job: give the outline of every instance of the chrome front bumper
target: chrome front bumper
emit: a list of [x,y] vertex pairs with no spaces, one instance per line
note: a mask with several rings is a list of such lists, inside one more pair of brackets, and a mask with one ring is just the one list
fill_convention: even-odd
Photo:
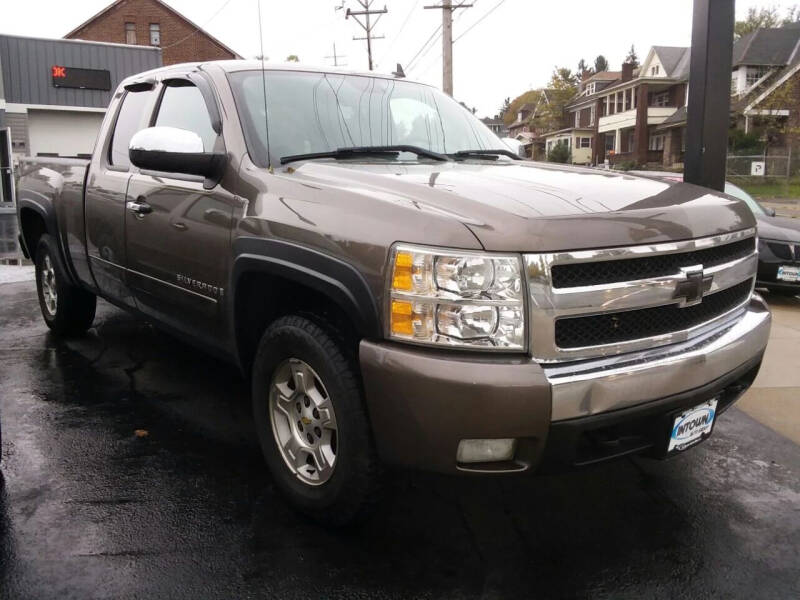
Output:
[[633,406],[698,388],[728,373],[762,353],[766,347],[770,331],[771,317],[768,307],[761,297],[754,293],[750,303],[738,318],[710,332],[682,343],[594,360],[541,366],[552,388],[552,422],[599,414]]

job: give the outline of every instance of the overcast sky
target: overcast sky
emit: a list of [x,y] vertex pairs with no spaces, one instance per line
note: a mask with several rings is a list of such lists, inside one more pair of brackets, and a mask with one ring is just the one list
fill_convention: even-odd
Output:
[[[545,85],[555,65],[575,68],[581,57],[591,63],[598,54],[606,55],[612,70],[618,69],[632,43],[642,61],[652,45],[689,46],[691,39],[692,0],[469,0],[474,6],[455,11],[454,39],[464,34],[454,45],[454,97],[478,109],[478,116],[493,116],[506,96],[514,97],[528,89]],[[351,39],[364,33],[352,19],[344,19],[344,10],[334,10],[338,6],[358,8],[358,0],[262,0],[264,51],[271,61],[281,62],[290,54],[297,54],[303,63],[318,65],[332,64],[333,44],[349,68],[367,70],[366,44]],[[386,38],[374,41],[373,56],[378,71],[391,72],[399,61],[410,78],[441,85],[441,40],[411,61],[441,22],[441,11],[423,9],[424,5],[438,4],[436,0],[374,0],[373,9],[388,7],[373,33]],[[59,38],[109,4],[111,0],[4,0],[1,33]],[[260,54],[256,0],[167,0],[167,3],[247,58]],[[742,18],[750,6],[777,5],[782,12],[800,0],[737,0],[737,18]],[[163,36],[162,43],[167,44],[171,41]]]

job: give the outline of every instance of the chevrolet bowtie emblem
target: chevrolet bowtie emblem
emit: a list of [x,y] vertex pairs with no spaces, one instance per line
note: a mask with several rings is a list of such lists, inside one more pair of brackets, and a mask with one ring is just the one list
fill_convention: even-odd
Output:
[[677,283],[673,297],[682,300],[678,303],[680,307],[692,306],[702,302],[703,295],[710,289],[713,281],[713,275],[705,275],[704,270],[702,265],[687,267],[682,267],[681,272],[685,279]]

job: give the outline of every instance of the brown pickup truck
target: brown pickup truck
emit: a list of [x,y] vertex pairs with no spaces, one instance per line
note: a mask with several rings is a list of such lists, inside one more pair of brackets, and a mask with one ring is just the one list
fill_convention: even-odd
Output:
[[688,449],[711,434],[717,418],[754,380],[769,336],[770,312],[754,289],[758,257],[756,223],[750,209],[736,198],[688,184],[520,160],[471,114],[434,87],[390,77],[236,61],[171,66],[124,80],[110,104],[91,160],[31,159],[24,161],[17,199],[22,245],[35,262],[43,320],[57,335],[79,334],[92,325],[97,296],[132,311],[234,363],[251,379],[254,420],[269,469],[292,505],[329,524],[349,521],[375,496],[381,465],[419,468],[448,473],[493,475],[571,468],[635,453],[664,458]]

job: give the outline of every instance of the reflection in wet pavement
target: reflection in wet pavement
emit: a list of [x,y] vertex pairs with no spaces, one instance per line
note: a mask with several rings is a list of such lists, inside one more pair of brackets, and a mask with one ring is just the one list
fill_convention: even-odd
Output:
[[348,531],[329,531],[311,524],[285,506],[265,471],[250,420],[247,385],[233,369],[100,302],[96,327],[79,340],[59,341],[49,335],[38,314],[33,284],[0,285],[0,379],[5,487],[0,490],[0,591],[1,598],[336,598],[552,598],[799,597],[800,538],[800,448],[733,408],[721,418],[712,438],[691,453],[666,463],[626,460],[585,471],[554,476],[487,479],[453,478],[390,472],[377,511],[360,526]]

